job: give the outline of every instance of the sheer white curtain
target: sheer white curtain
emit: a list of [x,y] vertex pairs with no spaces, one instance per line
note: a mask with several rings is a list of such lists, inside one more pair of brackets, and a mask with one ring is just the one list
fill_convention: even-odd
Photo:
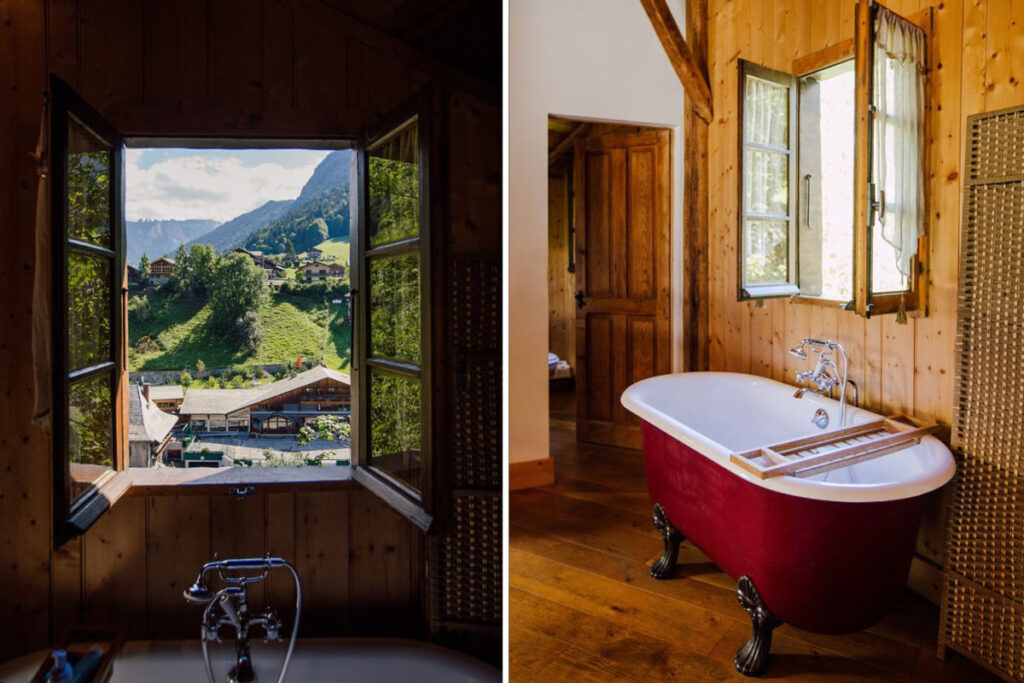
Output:
[[924,212],[923,145],[924,85],[926,61],[925,35],[921,29],[883,7],[878,7],[875,22],[873,99],[876,109],[873,137],[873,154],[874,176],[877,188],[885,192],[886,213],[880,219],[882,237],[895,249],[897,270],[905,278],[909,278],[912,260],[917,252],[918,239],[923,232]]

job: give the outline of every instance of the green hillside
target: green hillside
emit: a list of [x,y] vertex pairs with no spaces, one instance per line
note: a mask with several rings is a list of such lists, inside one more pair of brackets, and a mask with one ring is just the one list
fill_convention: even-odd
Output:
[[348,236],[343,238],[332,238],[320,243],[315,246],[323,252],[325,258],[332,258],[336,259],[338,263],[344,264],[349,262],[350,252],[350,244]]
[[145,320],[131,319],[129,325],[129,367],[131,371],[193,369],[200,358],[208,368],[238,368],[251,364],[293,363],[299,355],[306,360],[322,359],[328,367],[347,371],[350,364],[350,324],[342,318],[347,308],[343,305],[331,305],[313,298],[291,294],[272,293],[260,313],[264,330],[263,339],[254,352],[244,353],[233,350],[209,325],[210,305],[201,300],[179,298],[154,291],[148,295],[149,313]]

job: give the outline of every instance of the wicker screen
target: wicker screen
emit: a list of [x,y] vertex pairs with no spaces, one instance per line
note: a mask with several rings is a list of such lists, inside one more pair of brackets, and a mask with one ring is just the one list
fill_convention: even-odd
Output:
[[1024,107],[969,117],[966,134],[965,185],[960,258],[956,393],[952,441],[959,465],[949,520],[940,648],[949,646],[1008,678],[1024,680]]
[[442,533],[431,537],[431,564],[432,630],[441,641],[497,664],[500,660],[502,605],[502,504],[501,401],[501,268],[498,255],[457,255],[450,261],[449,298],[450,324],[447,341],[452,359],[450,382],[449,442],[446,452],[449,462],[450,517],[445,522]]

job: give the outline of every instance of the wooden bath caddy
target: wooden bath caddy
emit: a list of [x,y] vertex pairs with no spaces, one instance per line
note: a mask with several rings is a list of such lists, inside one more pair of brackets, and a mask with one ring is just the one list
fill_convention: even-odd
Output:
[[[895,415],[883,419],[782,443],[764,446],[744,452],[731,454],[730,460],[762,479],[780,476],[806,477],[841,468],[908,448],[920,442],[921,438],[936,429],[936,425],[907,424],[901,420],[911,421],[907,416]],[[757,460],[763,457],[769,464],[762,464]]]

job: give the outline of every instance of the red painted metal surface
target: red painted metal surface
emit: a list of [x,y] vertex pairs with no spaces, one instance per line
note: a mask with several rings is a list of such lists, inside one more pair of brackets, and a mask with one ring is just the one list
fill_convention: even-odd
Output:
[[750,576],[771,612],[787,623],[806,630],[824,633],[846,633],[866,628],[887,614],[897,602],[907,580],[922,509],[922,497],[882,502],[833,502],[808,499],[779,493],[749,482],[648,423],[642,424],[646,475],[651,503],[661,503],[672,523],[731,577]]

